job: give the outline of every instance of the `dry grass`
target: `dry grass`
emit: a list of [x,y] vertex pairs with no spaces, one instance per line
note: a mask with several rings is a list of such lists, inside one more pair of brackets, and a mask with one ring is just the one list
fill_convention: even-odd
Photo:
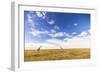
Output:
[[90,48],[76,48],[78,49],[74,48],[76,49],[47,49],[38,51],[36,50],[24,50],[24,60],[25,62],[36,61],[41,61],[54,60],[63,60],[67,59],[65,60],[76,59],[89,59],[90,57]]

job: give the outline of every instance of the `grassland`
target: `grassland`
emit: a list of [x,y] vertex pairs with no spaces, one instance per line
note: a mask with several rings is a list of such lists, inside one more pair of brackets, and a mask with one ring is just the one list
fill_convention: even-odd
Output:
[[24,60],[25,62],[36,61],[41,61],[54,60],[64,60],[67,59],[65,60],[78,59],[89,59],[90,57],[90,48],[76,48],[78,49],[74,48],[76,49],[72,48],[74,49],[47,49],[38,51],[36,50],[24,50]]

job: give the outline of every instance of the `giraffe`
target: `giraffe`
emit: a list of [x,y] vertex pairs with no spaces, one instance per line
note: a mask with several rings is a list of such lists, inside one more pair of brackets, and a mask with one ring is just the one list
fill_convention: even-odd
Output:
[[43,46],[41,46],[36,50],[39,51],[41,50],[39,49]]

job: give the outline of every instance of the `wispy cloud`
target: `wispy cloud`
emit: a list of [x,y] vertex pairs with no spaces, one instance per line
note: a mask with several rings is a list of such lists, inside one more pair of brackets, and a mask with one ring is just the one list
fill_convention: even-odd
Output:
[[36,11],[36,15],[40,18],[44,19],[48,24],[52,25],[56,22],[52,19],[48,19],[50,18],[46,15],[48,13],[46,12],[42,12]]
[[77,36],[81,37],[85,37],[89,35],[90,35],[90,31],[84,31],[82,32]]
[[48,21],[47,20],[48,24],[53,25],[55,22],[53,19]]
[[60,29],[59,26],[55,25],[54,28],[55,29],[59,30]]
[[36,12],[36,14],[38,17],[42,17],[43,16],[41,12]]
[[46,12],[42,12],[36,11],[36,15],[40,18],[41,18],[45,19],[46,17]]
[[51,33],[56,33],[56,31],[57,30],[51,29]]
[[72,25],[77,26],[79,25],[76,23]]
[[32,23],[33,22],[32,17],[30,14],[27,14],[27,19],[28,23]]
[[73,32],[70,34],[74,35],[78,33],[77,32]]
[[69,37],[69,38],[73,36],[68,33],[64,32],[56,32],[54,33],[49,33],[48,35],[52,37],[56,37],[54,38],[59,37]]
[[35,22],[35,16],[30,14],[27,14],[27,20],[25,21],[25,25],[27,25],[31,26],[32,29],[34,27],[35,29],[35,26],[39,23]]
[[30,33],[34,36],[39,36],[37,35],[45,34],[45,35],[49,33],[49,32],[45,30],[45,31],[33,30],[32,32],[28,32]]
[[64,35],[64,33],[62,32],[57,32],[59,33],[55,33],[51,34],[53,33],[49,34],[51,37],[63,37]]
[[80,36],[79,34],[80,37],[87,36],[88,33],[86,32],[81,32]]
[[65,37],[71,38],[72,36],[73,35],[65,32],[64,31]]

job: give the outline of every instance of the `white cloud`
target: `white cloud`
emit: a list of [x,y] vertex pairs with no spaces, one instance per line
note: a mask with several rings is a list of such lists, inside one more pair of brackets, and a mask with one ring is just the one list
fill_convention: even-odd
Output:
[[54,37],[63,37],[64,35],[64,33],[62,32],[56,32],[58,33],[53,33],[49,34],[49,36]]
[[71,37],[73,36],[68,33],[64,32],[64,35],[67,37]]
[[28,22],[28,23],[32,23],[33,22],[32,17],[31,15],[27,14]]
[[56,22],[54,20],[51,20],[47,21],[50,25],[52,25]]
[[56,31],[57,30],[51,29],[51,33],[56,33]]
[[56,25],[55,24],[54,29],[55,29],[59,30],[60,28]]
[[45,19],[46,17],[46,13],[48,12],[42,12],[36,11],[36,15],[41,18]]
[[31,19],[32,18],[30,14],[27,14],[27,18]]
[[76,23],[72,25],[76,26],[79,24]]
[[43,34],[48,34],[49,32],[45,30],[45,31],[33,30],[32,32],[28,32],[30,33],[34,36],[37,36]]
[[85,35],[87,33],[83,33],[79,34],[79,35],[72,38],[69,38],[67,37],[62,40],[55,39],[51,39],[47,40],[48,43],[57,44],[59,46],[61,46],[66,49],[67,48],[90,48],[91,46],[91,39],[90,35],[81,37],[78,36],[81,35]]
[[52,29],[52,33],[47,34],[52,37],[71,37],[73,36],[65,32],[56,32],[53,30]]
[[62,40],[67,41],[69,40],[69,38],[65,38]]
[[34,27],[35,29],[35,25],[37,25],[36,21],[35,23],[35,20],[32,19],[35,17],[31,16],[33,15],[27,14],[27,21],[26,19],[25,23],[28,24],[33,28]]
[[84,37],[88,35],[88,32],[82,32],[77,36],[82,37]]
[[44,15],[42,13],[37,11],[36,14],[38,17],[42,17]]
[[62,32],[57,32],[59,33],[55,33],[54,36],[55,37],[60,37],[64,36],[64,33]]

